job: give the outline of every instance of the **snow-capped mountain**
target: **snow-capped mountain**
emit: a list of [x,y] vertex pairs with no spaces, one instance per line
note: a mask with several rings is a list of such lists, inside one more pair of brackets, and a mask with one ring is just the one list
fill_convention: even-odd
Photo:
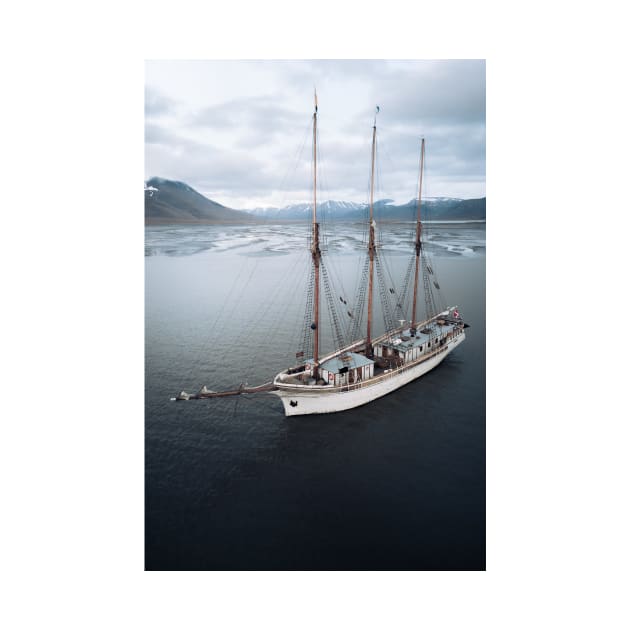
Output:
[[[469,200],[447,197],[427,197],[422,200],[423,213],[425,220],[476,219],[485,219],[485,199]],[[367,216],[369,206],[365,203],[343,201],[325,201],[318,205],[318,214],[322,219],[335,220],[364,220]],[[374,203],[374,210],[377,220],[414,220],[417,212],[417,200],[413,199],[406,203],[398,205],[394,204],[393,199],[382,199]],[[256,216],[267,219],[290,220],[309,220],[312,212],[312,205],[308,203],[291,204],[282,208],[258,208],[247,211]]]
[[229,208],[207,198],[188,185],[183,182],[154,177],[145,182],[145,223],[150,224],[203,223],[255,223],[261,220],[245,212]]
[[[273,221],[311,221],[312,205],[308,203],[291,204],[282,208],[267,207],[244,211],[231,209],[207,198],[184,182],[155,177],[145,181],[145,219],[147,223],[211,223],[215,222],[250,223]],[[485,220],[486,198],[462,200],[448,197],[427,197],[422,200],[422,216],[425,221],[476,220]],[[367,203],[329,200],[318,204],[318,218],[323,221],[366,221],[369,215]],[[414,221],[417,215],[417,201],[413,199],[403,204],[395,204],[393,199],[381,199],[374,203],[375,221]]]
[[[312,204],[308,203],[298,203],[289,205],[281,208],[271,207],[256,208],[247,211],[256,216],[268,218],[287,219],[296,220],[309,218],[312,212]],[[327,200],[318,205],[318,212],[335,214],[337,216],[343,216],[356,213],[358,217],[361,211],[365,209],[368,205],[355,202]]]

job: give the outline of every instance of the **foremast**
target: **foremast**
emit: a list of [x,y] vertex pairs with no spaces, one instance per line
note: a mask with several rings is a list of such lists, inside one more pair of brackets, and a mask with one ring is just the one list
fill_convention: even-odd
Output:
[[366,356],[371,358],[373,356],[372,335],[373,292],[374,261],[376,252],[375,233],[375,226],[373,206],[374,194],[375,144],[376,146],[376,115],[379,110],[377,105],[374,121],[372,140],[371,163],[370,192],[369,219],[369,240],[368,247],[369,265],[368,288],[368,301],[367,324],[365,351]]
[[421,237],[422,233],[421,214],[421,203],[424,163],[425,141],[422,137],[421,144],[421,154],[419,180],[419,185],[417,209],[417,220],[415,246],[415,269],[414,288],[411,326],[414,333],[417,320],[417,297],[420,265],[421,247],[422,249]]
[[317,222],[317,215],[316,211],[317,203],[317,114],[318,108],[316,91],[314,97],[313,130],[313,203],[312,236],[311,252],[314,269],[314,288],[313,311],[313,322],[311,326],[313,330],[313,368],[312,377],[318,379],[319,357],[319,317],[320,295],[320,270],[321,252],[319,244],[319,226]]

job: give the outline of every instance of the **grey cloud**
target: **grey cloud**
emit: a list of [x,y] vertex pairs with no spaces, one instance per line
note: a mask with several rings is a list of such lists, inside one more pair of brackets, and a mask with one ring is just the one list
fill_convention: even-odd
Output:
[[[420,135],[427,139],[427,175],[429,194],[450,194],[449,190],[485,190],[485,63],[481,61],[460,61],[402,62],[374,60],[259,62],[278,73],[273,84],[277,94],[240,98],[193,110],[154,90],[147,88],[146,156],[147,174],[181,179],[200,190],[237,198],[261,199],[278,190],[308,194],[310,182],[310,112],[301,109],[309,99],[303,93],[312,90],[313,79],[321,80],[329,95],[347,99],[353,97],[355,84],[368,104],[358,111],[349,100],[344,115],[335,118],[333,109],[327,109],[320,130],[320,156],[322,192],[334,198],[342,194],[357,200],[366,200],[369,171],[369,140],[375,103],[382,107],[378,118],[381,195],[400,199],[413,198],[418,174]],[[352,87],[339,93],[330,87],[332,83],[339,88],[349,78],[353,79]],[[326,115],[337,128],[326,127]],[[238,64],[233,62],[234,73],[238,74]]]
[[166,144],[175,140],[176,140],[176,136],[168,129],[162,126],[149,122],[145,122],[145,143],[150,144]]
[[395,119],[421,125],[452,123],[472,123],[477,124],[485,121],[485,62],[479,61],[436,62],[426,66],[418,66],[424,70],[416,72],[401,70],[390,73],[383,81],[389,110]]
[[205,108],[190,117],[189,124],[193,126],[201,126],[218,128],[239,127],[246,126],[257,131],[257,135],[264,135],[265,130],[273,130],[279,128],[291,128],[302,124],[303,116],[283,106],[280,94],[278,98],[268,97],[261,97],[233,100],[217,105]]
[[376,105],[380,105],[394,119],[419,123],[455,121],[460,122],[464,121],[477,122],[485,120],[485,60],[431,60],[427,61],[407,60],[314,60],[291,63],[286,66],[298,82],[306,82],[334,78],[338,80],[358,79],[363,80],[370,86],[370,102],[365,104],[363,115],[370,120]]
[[146,86],[145,89],[145,116],[149,117],[172,113],[175,108],[175,101],[161,94],[153,88]]
[[196,188],[221,190],[248,191],[252,188],[264,189],[266,183],[265,164],[250,153],[230,151],[223,148],[219,149],[209,144],[202,143],[173,134],[155,125],[147,125],[152,142],[148,140],[145,152],[145,166],[148,176],[154,175],[184,181]]
[[334,78],[362,78],[373,80],[378,75],[387,71],[387,62],[383,60],[376,60],[329,59],[325,60],[304,60],[287,63],[288,74],[298,81],[324,80]]
[[[448,160],[461,162],[466,164],[466,169],[473,169],[477,171],[485,171],[485,124],[471,124],[469,125],[448,125],[429,127],[424,135],[428,157],[432,163],[444,163]],[[405,131],[399,130],[393,132],[383,140],[384,149],[393,154],[397,155],[402,160],[409,161],[413,159],[418,160],[420,148],[420,134],[412,134],[410,128]]]

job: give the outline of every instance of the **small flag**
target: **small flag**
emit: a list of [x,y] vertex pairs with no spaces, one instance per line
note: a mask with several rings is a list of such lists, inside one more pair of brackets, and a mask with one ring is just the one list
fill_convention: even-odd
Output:
[[380,108],[377,104],[376,109],[376,113],[379,113],[380,109]]
[[304,351],[301,351],[296,353],[296,358],[299,358],[304,356]]
[[457,311],[459,310],[455,310],[454,309],[453,314],[455,318],[459,318],[460,316],[459,312]]
[[314,94],[315,110],[317,113],[318,109],[318,103],[316,90],[314,90]]

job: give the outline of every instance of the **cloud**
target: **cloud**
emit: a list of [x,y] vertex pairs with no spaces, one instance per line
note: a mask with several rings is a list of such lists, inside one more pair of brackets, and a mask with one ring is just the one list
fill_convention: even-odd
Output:
[[154,123],[146,122],[145,125],[145,144],[167,144],[175,140],[175,136],[171,133],[169,129]]
[[148,176],[162,175],[172,179],[183,181],[200,190],[215,192],[229,197],[249,191],[259,194],[269,187],[265,163],[250,152],[231,150],[191,139],[172,132],[168,129],[154,124],[146,124],[145,166]]
[[231,128],[246,126],[260,130],[288,127],[301,124],[303,117],[297,112],[286,107],[280,101],[268,96],[259,96],[261,97],[246,98],[232,100],[216,105],[204,108],[191,117],[190,124],[211,127]]
[[161,94],[157,91],[149,86],[145,86],[145,117],[149,118],[152,117],[172,113],[175,109],[175,101],[172,99]]
[[485,61],[436,61],[424,66],[419,66],[417,71],[413,72],[404,67],[399,70],[395,70],[382,79],[385,92],[388,96],[387,106],[392,117],[402,123],[417,125],[476,124],[485,122]]
[[319,144],[321,193],[330,198],[366,201],[369,167],[371,129],[376,103],[382,109],[378,116],[379,182],[381,195],[403,201],[415,196],[421,135],[427,139],[426,190],[436,196],[478,197],[485,195],[485,62],[481,60],[441,61],[323,60],[319,61],[199,62],[147,62],[146,111],[146,174],[182,180],[231,207],[262,205],[279,198],[281,189],[294,200],[310,198],[312,95],[316,84],[319,98]]

